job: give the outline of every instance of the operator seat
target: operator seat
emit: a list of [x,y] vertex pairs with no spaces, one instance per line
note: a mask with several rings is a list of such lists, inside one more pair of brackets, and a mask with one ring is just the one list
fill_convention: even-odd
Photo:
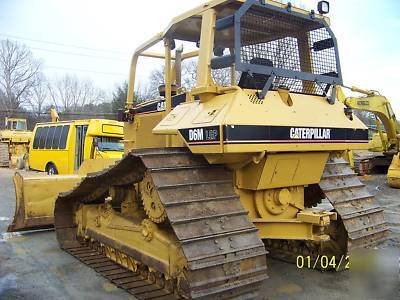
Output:
[[[262,90],[264,87],[269,77],[269,75],[255,73],[251,74],[248,72],[242,72],[238,85],[242,88]],[[273,62],[269,59],[255,57],[250,60],[250,64],[255,64],[265,66],[273,67]]]

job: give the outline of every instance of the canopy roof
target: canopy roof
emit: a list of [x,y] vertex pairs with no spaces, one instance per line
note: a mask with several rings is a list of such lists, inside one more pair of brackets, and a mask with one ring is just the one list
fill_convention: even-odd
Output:
[[[175,39],[187,41],[196,42],[200,40],[202,13],[209,9],[215,9],[217,16],[217,20],[231,15],[235,13],[246,0],[214,0],[208,2],[189,11],[174,18],[162,35],[168,37]],[[230,33],[229,30],[220,31],[216,32],[216,40],[221,41],[231,39],[233,35],[232,28]],[[265,1],[269,4],[279,7],[287,7],[287,5],[273,1]],[[305,10],[292,7],[292,10],[296,12],[308,15],[310,13]],[[316,15],[317,18],[323,18],[329,25],[329,19],[320,15]]]

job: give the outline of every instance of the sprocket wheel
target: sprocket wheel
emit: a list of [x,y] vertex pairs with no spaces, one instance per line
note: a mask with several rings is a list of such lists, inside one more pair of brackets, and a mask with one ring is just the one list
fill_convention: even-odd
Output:
[[139,184],[139,189],[144,209],[149,219],[155,223],[161,224],[166,220],[167,216],[164,205],[162,203],[159,197],[151,177],[151,174],[147,172],[143,180]]

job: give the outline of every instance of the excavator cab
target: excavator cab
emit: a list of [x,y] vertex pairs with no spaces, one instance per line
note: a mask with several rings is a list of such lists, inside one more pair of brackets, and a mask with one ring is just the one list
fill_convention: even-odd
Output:
[[6,116],[5,121],[5,128],[12,131],[27,131],[27,121],[26,119],[14,118],[7,118]]

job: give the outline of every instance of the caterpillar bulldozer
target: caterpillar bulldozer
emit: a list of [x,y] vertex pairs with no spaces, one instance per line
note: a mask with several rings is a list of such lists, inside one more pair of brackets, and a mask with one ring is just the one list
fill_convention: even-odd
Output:
[[27,120],[19,118],[9,118],[5,117],[5,130],[0,130],[0,167],[16,166],[18,159],[22,159],[22,158],[28,151],[30,141],[32,137],[32,132],[27,130]]
[[[337,42],[326,16],[272,1],[244,0],[213,0],[173,19],[166,29],[137,48],[132,58],[126,107],[120,115],[124,123],[124,158],[105,170],[86,174],[71,190],[58,195],[54,212],[56,234],[61,248],[72,255],[139,299],[256,299],[261,284],[267,277],[266,254],[292,262],[299,255],[309,256],[315,263],[321,255],[338,260],[334,268],[340,269],[340,259],[358,248],[373,245],[386,237],[387,229],[382,209],[341,156],[344,151],[368,148],[368,131],[364,124],[337,99],[337,87],[343,84]],[[134,103],[135,80],[139,58],[150,57],[163,60],[165,64],[164,84],[160,90],[161,98],[140,103]],[[196,84],[191,88],[182,88],[182,62],[197,58]],[[230,85],[222,86],[213,81],[212,70],[230,69]],[[197,46],[197,50],[185,52],[175,46],[178,41]],[[318,205],[322,201],[330,201],[330,209],[323,210]],[[153,46],[164,46],[164,53],[153,52]]]
[[[345,97],[345,96],[341,87],[338,87],[338,99],[344,103],[349,109],[372,112],[375,115],[376,125],[378,133],[374,134],[370,143],[368,150],[376,154],[371,158],[365,160],[364,164],[367,164],[367,172],[377,167],[383,167],[388,170],[387,173],[388,184],[392,187],[396,188],[400,188],[400,165],[399,154],[400,126],[395,115],[390,102],[387,98],[381,95],[376,91],[367,90],[356,87],[351,87],[350,90],[365,95],[361,97]],[[382,129],[382,124],[385,130],[384,132]]]

